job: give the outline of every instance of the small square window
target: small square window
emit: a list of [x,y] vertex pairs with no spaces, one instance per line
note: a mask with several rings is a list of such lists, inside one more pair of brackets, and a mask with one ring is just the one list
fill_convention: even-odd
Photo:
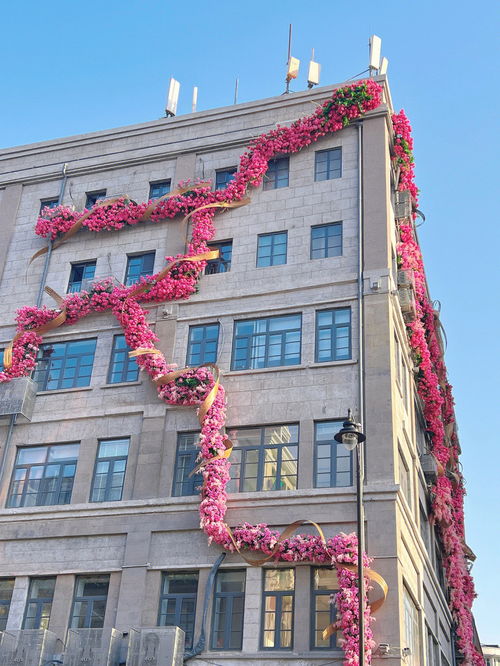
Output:
[[90,279],[94,277],[96,268],[96,260],[71,264],[71,269],[67,292],[72,293],[80,292],[82,287],[82,283],[84,279]]
[[342,222],[335,222],[311,227],[311,259],[318,259],[338,256],[342,256]]
[[128,256],[125,278],[125,285],[129,286],[138,282],[141,277],[145,277],[153,274],[155,256],[155,252],[150,252],[146,253],[133,255]]
[[106,190],[100,190],[102,191],[90,192],[86,192],[86,199],[85,208],[88,210],[92,208],[97,202],[106,198]]
[[232,240],[222,241],[208,244],[209,249],[212,250],[219,249],[219,257],[213,260],[209,260],[205,269],[205,275],[208,275],[220,273],[230,272],[232,255]]
[[268,168],[263,180],[263,190],[271,190],[289,186],[289,158],[287,157],[271,159],[268,164]]
[[215,188],[217,190],[225,189],[226,186],[232,181],[237,170],[236,166],[230,168],[216,171],[216,175]]
[[203,479],[200,473],[190,476],[192,470],[196,468],[199,451],[198,441],[199,437],[199,432],[185,432],[178,434],[177,448],[175,464],[173,491],[172,493],[173,497],[198,495],[198,488],[203,484]]
[[287,231],[280,232],[258,235],[257,257],[257,267],[265,267],[277,265],[282,265],[287,263]]
[[315,361],[318,363],[332,361],[346,360],[351,358],[351,313],[350,308],[337,308],[339,309],[322,310],[316,312],[316,352]]
[[150,183],[149,200],[155,200],[161,197],[170,192],[171,187],[171,183],[170,179],[165,181]]
[[217,358],[219,331],[219,323],[210,324],[195,326],[191,326],[189,330],[189,336],[187,358],[186,362],[188,366],[197,366],[206,363],[215,363]]
[[339,178],[342,176],[342,149],[340,147],[331,149],[315,152],[315,181],[321,181]]
[[59,199],[58,197],[56,198],[46,199],[42,199],[40,202],[40,209],[39,213],[41,214],[44,208],[47,208],[52,209],[58,206],[59,204]]

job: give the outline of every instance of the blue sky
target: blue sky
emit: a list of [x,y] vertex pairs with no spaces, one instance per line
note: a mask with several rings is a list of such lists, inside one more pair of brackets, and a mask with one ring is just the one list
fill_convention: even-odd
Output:
[[42,2],[9,3],[3,11],[0,47],[3,79],[0,106],[0,148],[161,118],[170,74],[182,83],[178,114],[190,111],[192,86],[199,86],[199,110],[232,104],[235,78],[239,76],[239,102],[282,93],[289,22],[294,24],[293,54],[302,60],[301,72],[292,90],[306,89],[306,65],[313,47],[322,66],[322,84],[340,82],[361,72],[367,65],[367,40],[373,32],[383,38],[383,54],[389,58],[389,76],[395,108],[405,108],[414,128],[417,182],[421,190],[420,207],[428,219],[419,230],[432,297],[442,302],[442,318],[449,341],[446,360],[454,391],[468,495],[466,502],[467,540],[478,557],[473,569],[478,594],[474,610],[482,642],[500,643],[497,605],[500,594],[497,552],[500,546],[498,412],[497,378],[499,373],[497,334],[499,319],[497,273],[498,257],[497,202],[493,197],[499,146],[494,144],[498,100],[494,48],[498,18],[497,4],[487,0],[475,5],[448,0],[407,3],[397,1],[342,3],[320,0],[314,3],[273,1],[176,3],[158,0],[48,1]]

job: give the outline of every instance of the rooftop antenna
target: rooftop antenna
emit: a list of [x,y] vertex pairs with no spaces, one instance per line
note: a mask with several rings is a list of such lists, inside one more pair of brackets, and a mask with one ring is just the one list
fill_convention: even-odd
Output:
[[180,83],[171,76],[170,80],[166,106],[165,113],[167,117],[176,115],[180,88]]
[[239,78],[237,77],[235,81],[234,98],[234,104],[236,105],[238,102],[238,96],[239,82]]
[[192,113],[196,113],[198,94],[198,87],[196,86],[193,87],[192,104]]
[[369,39],[369,66],[370,76],[374,76],[375,72],[379,70],[380,66],[381,46],[381,38],[373,34]]
[[289,88],[291,79],[297,79],[300,64],[300,60],[291,56],[292,32],[292,24],[289,24],[288,54],[287,64],[286,87],[285,92],[286,94],[290,92]]
[[389,60],[385,57],[383,57],[380,62],[379,75],[385,75],[387,74],[388,64]]
[[308,88],[311,89],[315,85],[319,85],[321,66],[319,63],[314,61],[314,47],[312,49],[311,59],[309,63],[308,78]]

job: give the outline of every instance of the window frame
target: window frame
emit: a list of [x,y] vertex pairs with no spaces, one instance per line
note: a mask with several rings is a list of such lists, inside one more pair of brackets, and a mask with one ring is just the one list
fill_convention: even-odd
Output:
[[[191,477],[182,478],[181,481],[177,481],[177,476],[186,472],[189,474],[196,467],[199,449],[196,445],[199,439],[200,431],[181,431],[177,433],[177,439],[174,468],[172,486],[172,497],[186,497],[195,496],[199,494],[195,486],[203,484],[203,478],[200,473],[195,474]],[[183,437],[189,437],[194,436],[192,450],[188,449],[180,451],[179,448]],[[181,459],[186,461],[181,467]],[[186,487],[190,491],[188,495],[185,491]]]
[[[149,196],[148,201],[155,201],[171,191],[171,179],[164,179],[166,180],[149,181]],[[163,193],[156,196],[152,196],[153,190],[155,186],[164,186],[169,187]]]
[[[329,222],[310,226],[310,260],[318,260],[343,256],[343,220]],[[314,254],[317,250],[313,246],[314,234],[317,230],[324,230],[325,232],[321,237],[324,242],[324,248],[320,249],[325,252],[321,256],[314,256]],[[339,251],[330,253],[329,248],[328,240],[330,237],[339,238]],[[340,230],[340,232],[329,234],[328,229]],[[335,245],[334,250],[337,249]]]
[[[232,253],[233,239],[227,239],[206,244],[210,250],[219,250],[219,257],[216,259],[208,260],[205,268],[204,275],[210,275],[230,272],[232,261]],[[224,248],[230,248],[229,259],[225,259],[223,256],[223,252]]]
[[[288,230],[282,230],[280,231],[258,234],[257,239],[256,268],[268,268],[274,266],[281,266],[287,264],[288,254]],[[265,238],[271,238],[269,259],[271,263],[267,264],[258,263],[267,258],[260,255],[261,250],[266,246],[261,245],[261,240]],[[283,243],[275,243],[276,239],[281,236],[285,236],[285,242],[284,261],[277,261],[277,257],[283,256],[282,253],[275,255],[274,253],[275,249],[275,245],[280,245]]]
[[[331,589],[315,589],[315,572],[320,569],[333,571],[327,567],[312,566],[310,569],[310,647],[311,651],[316,651],[321,652],[341,649],[337,644],[338,632],[336,632],[329,637],[329,642],[328,646],[316,646],[316,631],[320,631],[317,627],[317,618],[316,599],[321,596],[330,596],[339,592],[339,588]],[[330,605],[330,624],[337,620],[337,610],[334,603]]]
[[39,216],[40,216],[43,209],[48,206],[51,210],[52,209],[58,206],[60,202],[59,201],[59,196],[57,197],[53,197],[40,199],[40,201]]
[[[324,363],[336,361],[345,361],[352,360],[352,317],[351,306],[345,307],[331,308],[316,310],[315,315],[315,363]],[[330,332],[330,344],[332,353],[328,359],[319,359],[320,349],[320,333],[325,330]],[[339,329],[348,327],[348,347],[347,356],[343,357],[339,357],[337,348],[337,344],[339,339],[338,333]],[[326,325],[320,325],[319,322],[320,315],[324,313],[332,313],[332,324]],[[348,323],[336,323],[336,319],[337,313],[343,313],[347,312],[349,317]]]
[[[265,652],[272,651],[293,651],[294,645],[295,596],[296,580],[296,567],[270,567],[263,569],[262,585],[261,624],[260,639],[260,649]],[[290,590],[266,590],[266,573],[270,571],[293,571],[293,588]],[[283,599],[286,595],[292,598],[290,641],[290,646],[281,646],[281,635],[282,631],[281,627]],[[265,621],[267,613],[266,608],[266,597],[275,597],[275,609],[273,614],[275,619],[274,626],[274,645],[267,647],[264,644],[266,630],[265,627]]]
[[[320,182],[342,178],[343,168],[343,164],[342,145],[321,150],[315,152],[314,182]],[[327,154],[325,176],[325,178],[318,178],[318,165],[319,167],[318,156],[322,154]],[[336,161],[340,161],[339,175],[331,175],[334,170],[332,164]],[[332,154],[340,154],[340,159],[335,159]]]
[[[87,279],[91,279],[95,277],[95,274],[97,261],[96,259],[79,262],[72,262],[71,264],[70,273],[67,286],[66,293],[80,293],[83,281],[83,280]],[[74,270],[79,267],[83,267],[83,270],[81,280],[76,280],[72,279]],[[89,268],[93,268],[92,275],[86,275],[87,269]],[[79,285],[78,289],[73,288],[75,285]]]
[[[109,594],[110,574],[87,574],[76,576],[75,580],[72,605],[69,620],[69,629],[100,629],[104,627],[105,615],[107,608],[107,603]],[[90,579],[95,578],[107,579],[107,588],[106,595],[83,595],[77,596],[77,591],[80,580]],[[94,603],[98,601],[105,601],[104,612],[102,619],[102,626],[96,627],[92,625],[92,619]],[[85,614],[85,626],[81,627],[74,624],[74,620],[82,616],[75,616],[75,608],[77,603],[87,603],[88,605]]]
[[[221,326],[219,322],[217,321],[213,323],[199,324],[189,326],[188,335],[188,341],[186,355],[186,366],[198,366],[207,363],[216,363],[219,353],[219,342]],[[193,355],[192,348],[193,344],[200,344],[199,361],[197,362],[192,360]],[[206,338],[206,330],[212,327],[217,327],[216,338]],[[199,341],[190,339],[195,330],[201,330],[203,331],[201,340]],[[215,342],[215,352],[207,352],[205,348],[207,343]]]
[[[0,614],[0,631],[5,631],[9,616],[10,612],[10,608],[15,584],[15,577],[0,577],[0,590],[2,590],[2,586],[1,583],[6,582],[12,583],[12,586],[10,590],[10,597],[5,596],[3,591],[0,592],[0,608],[5,608],[7,609],[5,614]],[[5,627],[3,625],[5,621]]]
[[[106,381],[108,385],[117,384],[130,383],[137,382],[139,378],[139,367],[135,358],[130,358],[128,354],[131,350],[126,343],[125,336],[124,334],[115,334],[113,338],[109,363]],[[120,379],[116,380],[113,379],[114,372],[113,367],[115,362],[121,362],[115,360],[115,356],[123,353],[124,354],[123,369],[122,368]],[[135,379],[127,379],[128,374],[133,370],[135,365]],[[123,348],[117,348],[117,345],[122,338],[126,346]]]
[[402,494],[408,505],[410,511],[413,511],[413,488],[411,471],[411,467],[407,464],[405,456],[403,452],[400,443],[398,449],[398,475],[399,483]]
[[[348,488],[354,486],[353,461],[353,452],[348,450],[347,455],[338,456],[337,451],[342,450],[347,451],[342,443],[337,442],[333,439],[329,440],[318,440],[318,425],[328,423],[339,425],[339,431],[342,426],[343,419],[331,419],[314,420],[313,440],[314,452],[313,478],[314,488]],[[326,486],[318,485],[318,460],[320,459],[318,455],[318,447],[324,445],[330,445],[330,485]],[[349,485],[337,485],[335,476],[339,473],[346,473],[345,469],[338,472],[337,466],[338,458],[348,458],[350,459],[350,470],[349,468],[350,481]],[[343,446],[343,450],[338,448]],[[333,484],[332,480],[336,481]],[[333,454],[335,451],[335,457]]]
[[[99,439],[96,454],[89,499],[89,502],[94,503],[122,501],[123,497],[123,492],[125,484],[130,448],[130,437],[124,437],[122,438],[113,438]],[[101,444],[109,442],[127,442],[127,455],[107,456],[100,457],[99,452],[100,452]],[[106,462],[110,463],[106,476],[106,480],[104,490],[104,497],[101,499],[94,499],[94,491],[99,490],[95,486],[98,474],[97,469],[98,463]],[[109,497],[112,490],[117,487],[112,486],[114,473],[122,473],[123,475],[120,491],[120,498],[114,499]],[[125,460],[125,466],[123,471],[115,472],[115,464]]]
[[[289,187],[290,159],[288,155],[271,159],[268,163],[268,167],[263,178],[263,191],[267,191]],[[285,179],[282,175],[280,176],[280,172],[286,172],[286,183],[281,184]],[[285,169],[282,167],[286,163]]]
[[[420,615],[418,605],[415,600],[404,581],[403,582],[403,619],[404,639],[406,643],[405,647],[410,648],[410,653],[407,658],[408,666],[422,666],[421,654],[422,646],[422,639],[420,623]],[[418,650],[414,650],[415,646],[418,646]],[[409,626],[408,622],[409,620],[412,626]]]
[[[156,251],[154,250],[144,252],[127,254],[127,262],[125,271],[124,282],[124,286],[131,286],[140,282],[141,278],[154,274],[154,267],[156,259]],[[138,258],[142,258],[141,270],[138,275],[136,280],[134,282],[130,282],[130,277],[129,273],[131,261]],[[151,272],[144,268],[144,259],[152,255],[152,265]]]
[[[23,617],[22,630],[29,629],[35,630],[42,629],[48,629],[54,596],[55,588],[57,577],[55,576],[40,576],[38,577],[30,577],[29,587]],[[52,597],[36,597],[32,596],[32,588],[34,583],[41,580],[53,581]],[[27,616],[31,605],[35,605],[35,614],[32,616]],[[32,617],[34,626],[26,628],[27,620]],[[48,615],[44,615],[44,608],[45,604],[50,604],[50,607]],[[46,626],[42,626],[42,621],[46,617],[47,619]]]
[[[241,651],[243,646],[245,610],[246,582],[246,569],[219,569],[216,576],[213,595],[211,628],[210,633],[210,651]],[[238,573],[243,574],[242,587],[243,592],[217,592],[218,577],[226,573]],[[227,645],[227,639],[234,633],[232,621],[233,617],[234,601],[238,598],[242,598],[241,628],[237,630],[241,635],[240,646],[236,648]],[[225,612],[224,629],[224,646],[219,646],[215,645],[218,624],[216,624],[217,608],[217,599],[225,599],[227,602],[227,608]]]
[[[68,390],[90,386],[91,382],[97,344],[97,338],[85,338],[76,340],[56,341],[47,343],[40,345],[33,374],[33,379],[37,384],[37,392],[41,392],[63,390]],[[68,354],[67,350],[69,346],[81,342],[94,342],[93,351],[79,355],[73,354]],[[63,376],[68,366],[68,362],[76,356],[77,360],[75,367],[76,369],[71,386],[61,386],[64,381],[70,379]],[[55,345],[65,345],[65,355],[52,357],[50,352],[47,359],[43,358],[44,351]],[[81,359],[91,355],[92,359],[90,374],[82,377],[78,374],[81,367]],[[59,371],[59,377],[55,380],[50,378],[51,369]],[[51,368],[51,362],[61,359],[61,368]],[[56,381],[58,386],[48,388],[49,381]],[[45,368],[39,367],[39,363],[48,361]],[[87,383],[79,383],[83,379],[88,379]]]
[[107,195],[107,189],[100,190],[96,190],[85,192],[86,199],[84,209],[89,210],[94,206],[95,206],[97,202],[106,199]]
[[[216,191],[220,190],[224,190],[233,179],[238,170],[237,166],[233,167],[230,167],[218,169],[215,170],[215,174],[214,189]],[[218,182],[219,174],[226,174],[229,178],[225,177],[223,181]]]
[[[178,626],[185,631],[186,637],[185,648],[190,650],[193,646],[196,617],[197,599],[199,587],[199,571],[184,570],[180,571],[175,570],[173,571],[163,571],[161,583],[157,626]],[[168,581],[168,575],[178,575],[176,574],[191,575],[196,578],[196,591],[187,593],[175,592],[165,592],[165,582]],[[182,616],[184,601],[194,601],[194,606],[192,616],[192,625],[189,630],[182,626],[181,617]],[[165,600],[167,602],[172,599],[175,601],[175,610],[174,612],[175,620],[173,625],[162,623],[162,616],[167,616],[167,612],[162,613],[162,605]]]

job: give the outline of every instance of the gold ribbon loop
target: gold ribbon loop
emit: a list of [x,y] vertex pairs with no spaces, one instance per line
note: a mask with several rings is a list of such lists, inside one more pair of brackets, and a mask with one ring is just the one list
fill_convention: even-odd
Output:
[[178,187],[172,191],[165,194],[153,201],[145,210],[142,216],[138,221],[141,222],[150,220],[152,214],[160,202],[187,193],[185,192],[194,191],[206,187],[211,187],[211,182],[201,182],[199,183],[193,184],[181,187]]
[[238,201],[230,202],[216,202],[204,205],[197,208],[192,211],[184,217],[182,222],[184,223],[188,222],[191,217],[196,213],[202,210],[212,208],[223,208],[227,209],[232,208],[237,208],[248,204],[251,200],[248,196]]
[[217,460],[226,459],[230,456],[234,445],[232,441],[226,438],[223,441],[224,450],[222,454],[219,454],[208,459],[206,459],[201,462],[189,473],[188,477],[190,478],[195,475],[210,463]]
[[128,353],[129,358],[133,358],[139,356],[139,355],[152,354],[159,355],[163,353],[159,350],[155,348],[138,348]]

